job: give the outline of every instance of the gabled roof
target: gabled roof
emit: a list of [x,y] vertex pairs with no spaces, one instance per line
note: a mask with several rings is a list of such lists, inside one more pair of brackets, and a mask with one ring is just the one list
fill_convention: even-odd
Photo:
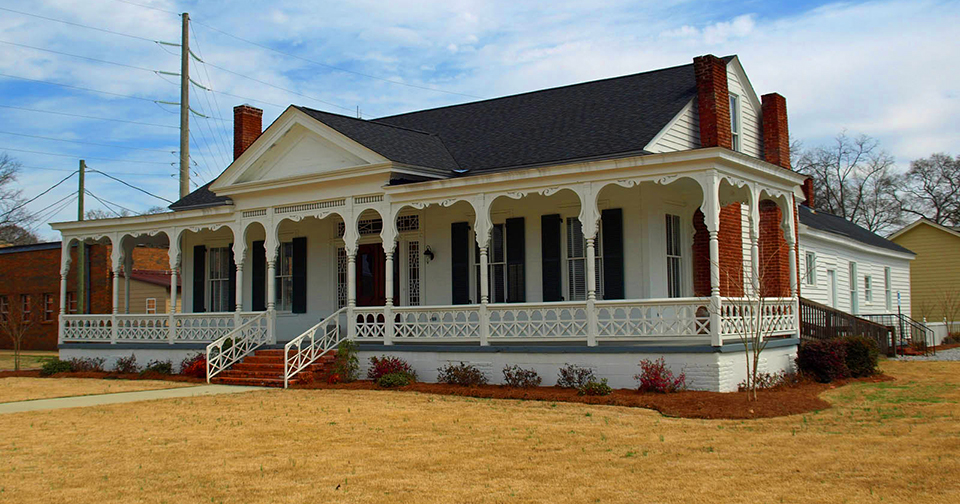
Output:
[[[130,279],[152,284],[168,288],[170,287],[171,271],[167,270],[145,270],[133,269],[130,275]],[[181,277],[177,277],[177,286],[181,287]],[[121,276],[125,276],[124,275],[121,271]]]
[[[452,177],[582,160],[644,154],[643,148],[696,96],[696,81],[693,63],[674,67],[503,97],[367,120],[300,107],[296,108],[367,148],[396,163],[426,169],[425,175]],[[227,203],[228,199],[215,197],[207,184],[169,207],[175,210]],[[393,178],[391,183],[403,183],[411,178]],[[728,63],[736,57],[728,56],[722,59]]]
[[825,212],[812,209],[804,205],[798,205],[798,215],[800,223],[814,229],[830,233],[868,245],[898,252],[912,254],[913,252],[899,245],[841,217]]
[[223,196],[218,196],[209,190],[209,186],[216,180],[214,179],[188,194],[174,203],[168,206],[171,210],[183,210],[228,204],[231,203],[230,198]]
[[925,224],[939,230],[955,236],[960,237],[960,227],[951,227],[942,225],[924,217],[921,217],[912,223],[891,234],[889,238],[893,240],[921,224]]

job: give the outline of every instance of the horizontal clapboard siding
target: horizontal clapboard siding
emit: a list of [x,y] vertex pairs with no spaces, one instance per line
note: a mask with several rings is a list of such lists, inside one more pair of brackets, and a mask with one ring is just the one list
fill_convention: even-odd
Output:
[[750,97],[753,93],[745,88],[748,84],[732,66],[728,66],[728,89],[730,93],[735,94],[739,97],[742,121],[741,152],[748,155],[761,158],[763,150],[762,141],[761,110],[754,105],[753,101]]
[[691,102],[687,104],[659,138],[646,148],[651,152],[659,153],[666,152],[673,152],[700,148],[699,121],[697,102],[695,97]]

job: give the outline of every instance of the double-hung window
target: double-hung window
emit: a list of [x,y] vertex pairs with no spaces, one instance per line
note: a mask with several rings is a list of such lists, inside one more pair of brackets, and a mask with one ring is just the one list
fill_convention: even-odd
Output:
[[209,273],[208,277],[209,293],[209,304],[211,312],[225,312],[232,311],[230,304],[229,293],[229,284],[231,272],[229,252],[228,248],[224,247],[209,249],[208,257]]
[[29,321],[32,313],[32,295],[28,294],[23,294],[20,296],[21,304],[22,321],[26,322]]
[[885,307],[888,312],[892,312],[892,276],[890,267],[884,267],[884,289]]
[[8,297],[4,295],[5,296],[0,296],[0,321],[6,322],[8,319],[10,306]]
[[872,277],[867,274],[864,278],[864,295],[866,303],[870,303],[874,300],[872,296],[873,290]]
[[145,314],[157,314],[157,298],[146,298],[145,303]]
[[814,252],[805,252],[805,283],[812,286],[816,284],[816,256]]
[[739,152],[741,149],[741,127],[740,106],[739,97],[734,94],[729,94],[730,108],[730,125],[732,145],[732,150]]
[[71,291],[67,293],[67,314],[74,314],[78,313],[78,301],[76,292]]
[[44,302],[43,321],[48,322],[53,320],[54,316],[54,296],[51,294],[44,294]]
[[276,274],[277,285],[276,300],[276,310],[283,312],[292,312],[293,306],[293,241],[280,244],[279,262]]
[[[490,303],[503,303],[507,301],[506,297],[508,280],[507,275],[507,243],[505,231],[505,224],[493,224],[488,250],[488,290]],[[479,248],[475,243],[474,251],[476,283],[476,299],[480,300],[480,257]]]
[[[583,234],[581,224],[578,218],[571,217],[566,220],[567,227],[566,232],[567,243],[566,248],[566,253],[568,281],[568,300],[585,300],[587,292],[586,279],[586,239]],[[595,260],[596,293],[597,299],[603,299],[603,282],[602,229],[598,229],[597,237],[594,244]]]
[[850,309],[852,314],[859,314],[858,278],[857,275],[857,262],[849,262],[848,283],[850,291]]
[[667,284],[667,289],[668,297],[673,298],[682,297],[683,293],[682,257],[681,222],[680,216],[667,213],[665,217],[666,231]]

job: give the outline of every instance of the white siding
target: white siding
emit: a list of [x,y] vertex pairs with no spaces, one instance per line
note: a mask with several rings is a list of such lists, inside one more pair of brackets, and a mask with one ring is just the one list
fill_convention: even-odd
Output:
[[663,133],[646,147],[648,151],[657,153],[681,151],[700,148],[698,104],[695,97],[681,111],[666,128]]
[[739,70],[739,66],[732,63],[727,68],[729,94],[736,94],[739,98],[741,113],[741,153],[760,158],[763,157],[761,118],[761,111],[754,102],[755,94],[752,89],[748,89],[749,83],[744,75]]
[[[897,291],[901,296],[901,311],[906,315],[910,315],[910,260],[892,257],[881,253],[875,253],[825,240],[800,231],[800,259],[799,270],[801,274],[800,290],[803,297],[824,304],[829,304],[829,285],[827,271],[834,270],[836,275],[837,291],[836,308],[846,312],[850,312],[850,288],[849,265],[852,260],[857,263],[857,286],[859,313],[870,314],[895,313],[897,309]],[[806,278],[806,255],[808,251],[816,253],[816,285],[808,285]],[[885,305],[884,267],[891,267],[892,307],[889,311]],[[869,302],[865,299],[864,284],[864,276],[872,276],[873,301]]]

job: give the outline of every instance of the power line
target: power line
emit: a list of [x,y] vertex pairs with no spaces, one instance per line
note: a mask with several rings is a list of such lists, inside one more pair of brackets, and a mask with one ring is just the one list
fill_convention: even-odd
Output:
[[84,189],[84,193],[94,198],[102,204],[106,208],[114,213],[119,217],[125,217],[119,212],[118,212],[108,205],[109,204],[132,214],[136,214],[139,213],[130,209],[104,199],[102,199],[96,195],[92,191]]
[[327,101],[317,98],[295,91],[271,84],[265,81],[239,73],[208,62],[203,62],[207,65],[214,68],[261,84],[270,87],[296,95],[303,97],[331,106],[344,110],[353,111],[354,109],[346,107]]
[[0,134],[4,134],[32,138],[71,143],[90,145],[105,147],[125,149],[167,153],[176,153],[176,150],[171,151],[160,149],[124,146],[113,144],[108,144],[84,141],[76,140],[62,139],[37,135],[19,133],[4,131],[0,131]]
[[[206,82],[211,92],[215,106],[214,112],[215,111],[221,122],[224,122],[219,103],[217,99],[217,94],[213,93],[213,83],[208,71],[206,64],[203,62],[202,51],[200,47],[199,38],[191,23],[190,25],[190,29],[193,35],[198,54],[200,56],[199,60],[206,77]],[[223,127],[218,126],[216,130],[228,154],[226,159],[229,159],[230,147],[230,143],[223,134]],[[204,95],[207,100],[209,106],[209,97]]]
[[1,10],[23,15],[74,26],[98,31],[110,34],[151,42],[157,42],[157,40],[147,38],[139,36],[91,26],[64,20],[44,16],[15,10],[3,7],[0,7]]
[[149,9],[174,15],[176,16],[180,16],[179,13],[151,6],[138,3],[132,2],[125,0],[115,0],[119,2],[130,5],[137,6],[142,8]]
[[194,136],[192,130],[189,131],[190,138],[196,146],[201,158],[202,158],[204,164],[203,167],[210,176],[211,177],[215,177],[214,172],[209,168],[210,164],[204,152],[200,147],[199,143]]
[[109,95],[125,98],[147,101],[156,103],[158,100],[147,98],[99,90],[77,86],[49,81],[29,78],[0,73],[0,76],[34,82],[81,90]]
[[0,43],[45,52],[71,57],[107,64],[114,65],[127,68],[140,70],[155,73],[159,72],[158,70],[122,63],[84,56],[43,48],[1,40]]
[[55,184],[34,197],[21,204],[16,206],[10,210],[3,215],[2,219],[5,219],[15,211],[20,209],[42,196],[46,194],[63,183],[71,178],[74,174],[78,173],[78,170],[75,170],[64,178]]
[[165,201],[172,204],[173,201],[158,195],[152,193],[143,189],[118,178],[112,175],[102,171],[94,169],[88,169],[89,172],[93,173],[97,173],[116,181],[129,187],[144,193],[155,198]]
[[[59,201],[67,200],[60,206],[44,215],[38,215],[36,218],[37,224],[31,227],[30,231],[34,232],[47,221],[59,213],[68,206],[78,199],[78,195],[72,192]],[[42,214],[43,210],[37,213]]]
[[[148,161],[115,158],[107,158],[84,156],[85,159],[103,160],[108,161],[126,162],[140,164],[148,164],[171,165],[174,164],[170,162]],[[30,153],[71,158],[77,158],[78,156],[74,154],[64,154],[47,152],[5,147],[0,147],[0,150],[6,150],[10,151]]]
[[[21,168],[33,169],[38,170],[62,172],[70,172],[75,170],[67,169],[55,168],[34,166],[28,165],[20,165]],[[164,174],[160,174],[141,172],[113,172],[111,173],[119,175],[142,176],[147,176],[158,177],[166,175]],[[92,171],[88,168],[88,173]],[[91,158],[84,158],[87,159],[93,159]],[[76,157],[75,155],[70,157]]]
[[479,99],[484,98],[479,96],[413,84],[375,76],[323,63],[303,57],[284,52],[270,47],[232,34],[224,31],[202,22],[193,20],[194,23],[199,24],[207,28],[227,36],[270,51],[286,56],[308,62],[320,66],[334,70],[399,85],[431,91]]
[[53,111],[6,105],[0,104],[0,107],[33,112],[50,114],[96,120],[109,121],[123,123],[166,128],[173,129],[178,129],[177,126],[159,124],[111,118],[100,117],[85,115]]

